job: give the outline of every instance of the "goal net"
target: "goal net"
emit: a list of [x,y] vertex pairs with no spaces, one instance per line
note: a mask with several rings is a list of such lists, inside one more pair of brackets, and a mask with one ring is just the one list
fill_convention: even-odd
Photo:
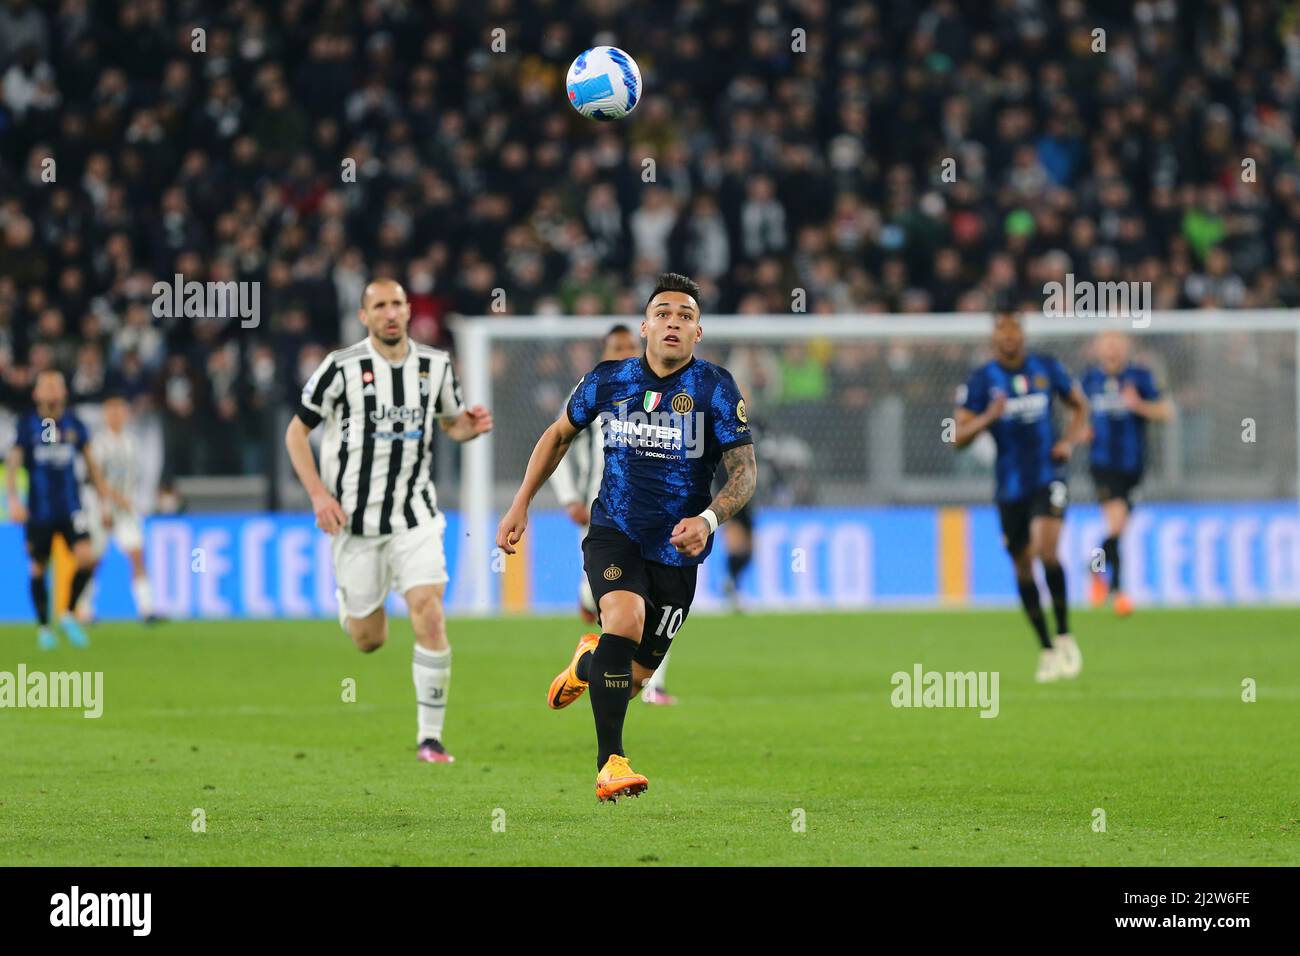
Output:
[[[862,507],[886,509],[987,505],[992,495],[993,441],[985,435],[966,451],[955,451],[948,438],[956,390],[990,354],[990,316],[792,316],[705,316],[698,356],[728,367],[743,391],[759,445],[760,481],[755,501],[761,512]],[[1029,349],[1057,355],[1077,379],[1093,361],[1096,336],[1107,327],[1132,334],[1132,358],[1149,366],[1177,409],[1172,422],[1151,426],[1144,499],[1155,502],[1232,506],[1234,502],[1289,502],[1295,511],[1298,469],[1300,313],[1277,311],[1153,313],[1148,327],[1136,329],[1130,320],[1030,317],[1027,322]],[[560,412],[574,383],[598,361],[601,338],[614,323],[637,328],[637,318],[487,317],[464,320],[457,330],[457,348],[466,398],[493,409],[494,433],[464,447],[461,463],[460,509],[465,522],[459,587],[462,606],[484,611],[500,606],[500,582],[494,580],[493,541],[496,521],[516,489],[537,436]],[[1086,450],[1080,448],[1070,465],[1071,496],[1075,502],[1091,501]],[[553,492],[542,490],[533,512],[557,508]],[[878,553],[865,560],[892,560]]]

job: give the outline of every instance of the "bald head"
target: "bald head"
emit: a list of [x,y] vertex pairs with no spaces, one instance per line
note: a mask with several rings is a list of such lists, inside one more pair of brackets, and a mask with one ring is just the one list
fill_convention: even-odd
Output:
[[1114,373],[1121,370],[1126,366],[1129,354],[1130,344],[1128,337],[1123,333],[1117,330],[1106,330],[1098,335],[1096,345],[1098,360],[1108,373]]
[[38,374],[35,380],[33,391],[33,401],[40,413],[45,416],[57,416],[61,414],[67,399],[67,385],[62,372],[56,369],[45,369]]
[[374,338],[389,346],[399,345],[405,340],[410,316],[410,306],[404,289],[395,279],[380,278],[372,281],[364,288],[359,316],[360,320]]

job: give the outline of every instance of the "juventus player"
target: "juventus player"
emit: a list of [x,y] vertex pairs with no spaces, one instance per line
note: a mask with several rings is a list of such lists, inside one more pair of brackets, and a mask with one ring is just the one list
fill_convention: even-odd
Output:
[[[130,500],[139,482],[138,468],[139,448],[128,428],[129,406],[123,397],[111,394],[103,403],[105,429],[95,435],[89,444],[99,466],[110,498],[103,502],[91,487],[87,489],[86,500],[91,547],[97,562],[102,557],[110,535],[130,561],[132,573],[131,591],[135,602],[137,615],[147,623],[156,623],[159,619],[153,613],[151,588],[146,570],[142,524]],[[77,610],[78,618],[89,619],[93,580],[87,587]]]
[[[446,518],[438,511],[430,471],[433,420],[455,441],[466,442],[492,429],[491,413],[483,406],[465,407],[448,352],[412,342],[406,335],[411,312],[404,288],[392,279],[376,279],[364,289],[358,318],[370,333],[363,342],[329,354],[304,387],[301,403],[284,439],[295,471],[311,498],[318,527],[332,536],[340,622],[361,652],[374,652],[386,642],[388,627],[383,603],[390,588],[404,594],[415,637],[412,670],[417,702],[418,760],[435,763],[454,763],[442,741],[451,660],[442,605],[447,576],[443,542]],[[323,421],[326,426],[321,450],[322,472],[318,473],[309,442],[310,431]]]

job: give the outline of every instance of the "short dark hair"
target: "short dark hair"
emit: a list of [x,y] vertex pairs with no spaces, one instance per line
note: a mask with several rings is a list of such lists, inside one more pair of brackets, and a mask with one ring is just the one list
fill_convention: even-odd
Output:
[[617,334],[624,333],[630,335],[634,335],[631,329],[627,324],[617,323],[608,330],[603,337],[602,343],[607,343],[610,338]]
[[367,290],[373,285],[381,283],[391,283],[395,285],[406,295],[406,291],[404,285],[398,279],[391,275],[385,274],[381,274],[369,278],[363,287],[361,299],[361,308],[367,308],[366,303],[367,299],[366,294]]
[[660,274],[655,287],[647,301],[646,308],[652,303],[656,296],[664,292],[678,292],[687,294],[693,297],[698,305],[702,294],[700,287],[697,282],[684,275],[668,272]]

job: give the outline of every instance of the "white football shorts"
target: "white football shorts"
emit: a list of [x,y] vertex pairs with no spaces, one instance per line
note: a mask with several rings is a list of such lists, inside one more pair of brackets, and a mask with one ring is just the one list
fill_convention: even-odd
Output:
[[355,535],[345,530],[337,533],[332,542],[333,565],[343,607],[350,618],[365,618],[383,604],[390,590],[404,594],[415,586],[445,584],[448,580],[443,540],[446,522],[440,512],[434,520],[411,529],[386,535]]

